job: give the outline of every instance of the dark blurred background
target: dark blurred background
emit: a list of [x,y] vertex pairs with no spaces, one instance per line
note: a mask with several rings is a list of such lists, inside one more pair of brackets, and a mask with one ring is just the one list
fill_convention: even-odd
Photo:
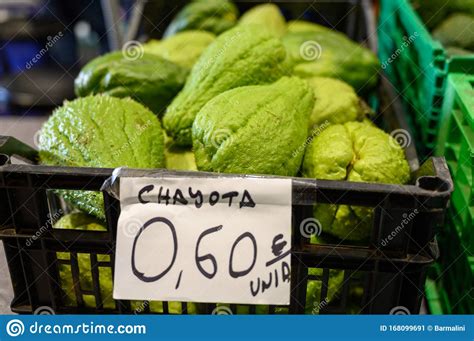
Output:
[[[120,49],[124,43],[130,40],[146,41],[151,38],[160,38],[171,20],[188,1],[184,0],[0,0],[0,118],[15,117],[17,122],[26,116],[40,118],[51,113],[54,108],[62,104],[63,100],[74,98],[73,82],[81,67],[93,58],[108,51]],[[291,3],[291,7],[306,13],[304,19],[322,23],[331,22],[338,30],[347,31],[347,25],[353,25],[340,9],[331,12],[335,2],[330,0],[309,1],[295,0],[276,0],[280,5]],[[257,0],[235,1],[241,13],[257,4]],[[6,134],[5,127],[8,121],[0,119],[0,133]],[[326,14],[324,18],[320,17],[319,11],[305,11],[310,7],[316,7]],[[282,5],[283,15],[287,15]]]
[[[77,0],[73,1],[55,0],[0,0],[0,115],[26,115],[31,116],[47,114],[54,107],[61,104],[63,100],[73,97],[73,80],[81,66],[94,57],[109,50],[111,46],[103,9],[104,4],[111,4],[115,0]],[[117,1],[118,14],[114,16],[123,20],[116,23],[117,28],[124,24],[133,6],[133,1]]]

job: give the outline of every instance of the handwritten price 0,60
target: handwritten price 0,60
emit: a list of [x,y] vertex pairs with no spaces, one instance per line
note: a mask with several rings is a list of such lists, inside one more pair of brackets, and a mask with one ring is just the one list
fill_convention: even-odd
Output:
[[[153,282],[157,281],[166,275],[172,268],[176,260],[178,251],[178,240],[175,226],[169,219],[162,217],[156,217],[149,220],[143,225],[138,233],[135,237],[133,244],[131,262],[133,274],[143,282]],[[170,231],[173,239],[172,258],[170,263],[161,273],[151,276],[146,275],[137,269],[136,262],[136,246],[143,232],[148,228],[155,223],[163,223]],[[253,234],[249,232],[245,232],[235,239],[230,252],[229,265],[229,275],[234,278],[238,278],[246,275],[251,272],[255,265],[257,257],[257,243]],[[202,231],[197,241],[195,251],[195,260],[197,268],[206,278],[211,279],[217,274],[218,268],[216,258],[211,254],[199,255],[200,244],[203,239],[209,235],[219,231],[223,228],[222,224]],[[233,264],[235,249],[244,239],[249,239],[253,247],[253,255],[252,262],[248,268],[240,271],[236,271]],[[206,271],[201,264],[205,261],[210,261],[212,264],[212,271]],[[179,275],[175,290],[179,287],[181,277],[183,270]]]

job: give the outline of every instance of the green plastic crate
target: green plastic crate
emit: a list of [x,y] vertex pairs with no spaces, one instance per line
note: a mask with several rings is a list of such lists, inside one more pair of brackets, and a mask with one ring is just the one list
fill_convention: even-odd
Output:
[[467,74],[453,73],[448,75],[445,96],[442,111],[439,135],[435,152],[439,155],[445,156],[452,175],[455,187],[451,200],[451,206],[448,212],[446,228],[440,234],[439,242],[441,253],[441,259],[430,271],[430,279],[426,285],[426,295],[429,308],[432,313],[443,313],[474,314],[474,170],[474,74]]
[[453,73],[448,75],[445,96],[442,111],[439,135],[435,151],[437,155],[445,156],[453,178],[455,188],[451,198],[451,206],[448,211],[445,229],[440,233],[439,242],[441,254],[441,260],[431,270],[430,280],[426,285],[426,294],[429,307],[432,312],[467,314],[474,314],[474,169],[474,74]]
[[462,242],[467,249],[474,250],[474,132],[474,74],[450,74],[448,80],[439,137],[436,149],[436,155],[445,156],[452,175],[455,187],[451,200],[451,205],[455,213],[455,226]]
[[425,285],[425,296],[427,304],[430,314],[437,315],[448,314],[452,313],[451,305],[447,294],[442,285],[442,282],[439,280],[441,272],[442,272],[440,264],[436,263],[430,269],[428,273],[427,278]]
[[447,75],[451,72],[473,73],[474,69],[474,55],[462,56],[448,58],[446,51],[438,41],[434,40],[415,11],[407,0],[381,0],[381,7],[378,27],[379,43],[379,57],[383,68],[390,81],[394,84],[403,100],[406,110],[410,116],[410,120],[416,133],[414,138],[424,153],[434,149],[437,139],[445,92]]
[[450,300],[452,313],[461,314],[474,314],[474,250],[466,248],[461,241],[457,232],[459,222],[456,213],[452,208],[448,214],[446,233],[442,234],[442,244],[444,256],[441,256],[441,264],[442,268],[445,272],[442,277],[443,286]]
[[431,314],[474,314],[474,250],[466,248],[461,241],[457,232],[457,223],[455,209],[450,209],[447,218],[447,228],[440,233],[439,238],[440,252],[441,256],[438,262],[430,268],[425,286],[426,300]]

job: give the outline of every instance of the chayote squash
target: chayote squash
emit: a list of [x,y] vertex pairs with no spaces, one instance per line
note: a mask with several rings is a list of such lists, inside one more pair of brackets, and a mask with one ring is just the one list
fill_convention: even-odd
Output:
[[[426,27],[431,30],[438,26],[449,16],[454,13],[462,13],[466,15],[470,14],[474,16],[474,0],[411,0],[411,4],[423,21]],[[451,38],[460,34],[468,34],[468,30],[461,29],[453,32],[454,36]]]
[[[380,129],[367,122],[350,122],[343,124],[336,124],[330,125],[313,138],[306,151],[303,164],[303,173],[305,177],[330,180],[344,180],[358,182],[371,182],[395,184],[406,184],[410,179],[410,169],[403,150],[392,137]],[[373,213],[372,209],[367,208],[333,204],[317,204],[314,210],[315,218],[319,220],[323,232],[345,240],[363,240],[369,237],[371,230]]]
[[199,170],[228,173],[255,174],[268,174],[294,176],[298,173],[302,159],[307,132],[308,120],[314,104],[313,93],[306,82],[296,77],[284,77],[272,84],[241,87],[224,92],[207,103],[200,111],[193,125],[193,144],[196,162]]
[[[159,121],[155,115],[145,107],[129,98],[122,99],[104,95],[97,95],[80,98],[70,102],[65,102],[63,106],[54,111],[42,128],[39,140],[39,149],[40,163],[49,165],[77,167],[108,167],[112,168],[125,166],[139,168],[159,168],[165,166],[164,153],[164,135]],[[73,191],[62,191],[63,197],[77,207],[97,217],[104,219],[103,198],[101,192]]]
[[453,47],[469,50],[474,50],[474,15],[470,15],[461,13],[455,13],[450,16],[439,25],[432,33],[433,37],[441,42],[444,46]]
[[[68,306],[78,306],[75,287],[79,286],[81,290],[93,291],[94,286],[92,273],[91,260],[89,253],[77,253],[77,259],[79,270],[79,283],[75,283],[73,278],[71,265],[59,263],[59,273],[60,283],[63,294],[63,299]],[[103,232],[107,231],[106,226],[99,220],[82,212],[73,212],[62,217],[54,226],[55,229],[72,229],[84,231],[98,231]],[[103,266],[98,266],[101,300],[104,309],[117,309],[113,297],[113,280],[111,267]],[[151,313],[163,313],[163,302],[155,301],[146,303],[137,301],[131,301],[132,309],[138,313],[144,311],[144,308],[147,304]],[[88,294],[82,294],[82,298],[85,307],[92,308],[96,308],[100,302],[96,302],[95,296]],[[181,302],[168,302],[169,312],[172,314],[180,314],[182,310]],[[56,254],[58,259],[70,261],[72,255],[68,252],[57,252]],[[110,255],[102,254],[98,254],[96,259],[100,262],[111,262]],[[187,303],[188,314],[194,314],[198,311],[195,303]]]
[[360,99],[354,89],[348,84],[340,80],[326,77],[314,77],[307,80],[314,92],[315,98],[315,104],[310,119],[309,127],[312,129],[330,124],[334,124],[343,123],[351,121],[360,121],[364,119],[369,112],[368,107],[362,99]]
[[470,50],[467,50],[455,47],[449,47],[449,46],[445,48],[446,52],[449,57],[458,56],[464,56],[473,54],[474,52]]
[[193,151],[189,148],[186,148],[175,145],[170,138],[166,137],[165,140],[165,151],[166,167],[167,169],[178,170],[196,171],[197,168]]
[[[417,12],[423,21],[427,28],[431,30],[444,20],[443,19],[448,15],[450,9],[449,3],[445,0],[411,0],[411,4]],[[449,1],[452,3],[455,1]],[[460,0],[465,1],[467,0]]]
[[165,38],[182,31],[193,30],[202,30],[211,32],[217,35],[231,28],[236,24],[238,15],[238,9],[231,1],[225,0],[194,0],[188,4],[175,16],[170,24],[167,28],[164,34]]
[[153,40],[144,45],[144,49],[145,53],[155,54],[186,68],[190,69],[195,63],[204,50],[215,40],[215,35],[209,32],[203,31],[194,30],[190,31],[183,31],[161,41]]
[[239,22],[240,25],[259,25],[267,30],[271,33],[279,37],[283,36],[286,32],[286,21],[279,9],[275,4],[268,3],[256,6],[244,13],[240,19]]
[[459,12],[465,13],[466,14],[470,14],[474,15],[474,0],[451,0],[448,5],[449,6],[452,13]]
[[192,143],[191,134],[193,122],[197,114],[206,103],[214,97],[221,93],[234,88],[247,85],[270,83],[280,78],[284,74],[289,72],[285,66],[286,52],[279,39],[255,26],[242,27],[238,26],[219,36],[203,53],[191,71],[183,89],[168,107],[163,118],[163,124],[169,136],[179,145],[189,147]]
[[292,33],[297,32],[325,32],[332,31],[331,29],[325,26],[321,25],[315,23],[302,20],[290,20],[287,24],[287,31]]
[[321,76],[341,79],[353,86],[359,92],[365,92],[371,89],[376,85],[377,79],[377,74],[380,68],[378,60],[374,53],[366,48],[352,41],[346,36],[338,31],[316,31],[291,32],[282,37],[283,42],[289,54],[294,74],[301,77],[306,78],[317,76]]
[[143,104],[157,115],[161,115],[171,100],[182,88],[186,80],[188,69],[177,65],[156,55],[145,53],[137,58],[127,58],[125,53],[116,51],[94,59],[83,68],[75,81],[75,91],[78,96],[84,96],[101,93],[105,93],[115,97],[130,97]]
[[[63,300],[67,306],[77,306],[78,302],[75,291],[75,287],[80,287],[81,290],[93,291],[93,284],[90,254],[86,253],[77,253],[77,259],[79,270],[79,282],[74,282],[71,265],[61,263],[58,265],[60,285],[63,293]],[[103,232],[108,231],[106,227],[101,221],[96,218],[81,212],[74,212],[64,216],[55,224],[53,228],[58,229],[72,229],[84,231],[94,231]],[[111,268],[102,266],[98,268],[99,275],[100,291],[103,308],[108,309],[115,309],[115,303],[112,296],[112,275]],[[101,302],[96,302],[95,296],[90,294],[82,294],[82,298],[85,307],[94,308]],[[71,261],[71,254],[68,252],[56,252],[57,258],[66,261]],[[110,255],[97,255],[97,261],[110,262]]]
[[[343,284],[344,274],[344,270],[330,269],[329,272],[327,295],[324,301],[321,300],[321,294],[323,286],[323,282],[320,280],[308,280],[307,286],[305,310],[305,314],[319,314],[322,309],[334,300],[338,298],[338,293]],[[316,276],[323,278],[323,269],[319,268],[308,268],[308,274]]]

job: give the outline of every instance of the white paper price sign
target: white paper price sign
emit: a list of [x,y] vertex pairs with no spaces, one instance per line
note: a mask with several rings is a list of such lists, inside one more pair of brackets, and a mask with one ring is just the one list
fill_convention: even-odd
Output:
[[114,299],[233,303],[250,304],[269,304],[288,305],[290,298],[291,201],[291,179],[236,178],[132,178],[122,177],[120,181],[121,214],[118,222],[114,290]]

